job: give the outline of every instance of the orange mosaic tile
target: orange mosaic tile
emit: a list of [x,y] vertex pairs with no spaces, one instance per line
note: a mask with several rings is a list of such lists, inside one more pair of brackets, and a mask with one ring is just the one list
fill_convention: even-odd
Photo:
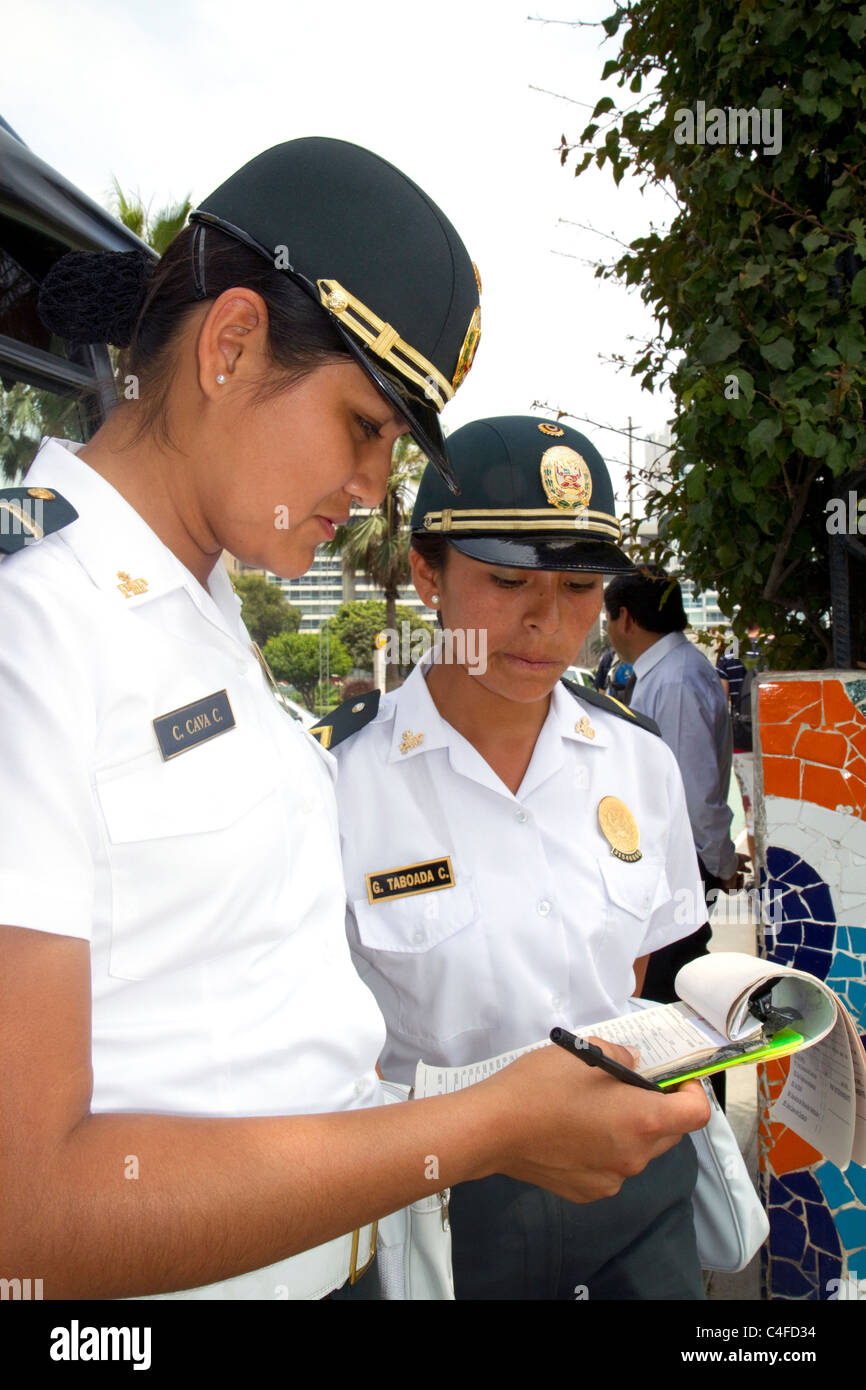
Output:
[[841,733],[806,729],[800,733],[795,746],[795,753],[799,758],[840,769],[844,766],[849,743]]
[[866,725],[851,737],[851,742],[861,755],[866,756]]
[[783,1059],[761,1064],[762,1069],[769,1085],[770,1095],[774,1100],[787,1079],[790,1066],[790,1058]]
[[791,1130],[785,1129],[784,1135],[778,1138],[768,1156],[771,1167],[777,1176],[821,1162],[824,1156]]
[[849,698],[841,681],[836,679],[828,679],[821,682],[822,687],[824,714],[824,725],[829,726],[837,726],[841,721],[850,719],[855,708]]
[[816,702],[818,706],[818,717],[815,723],[821,725],[820,696],[820,683],[812,681],[793,681],[791,682],[762,682],[759,687],[760,697],[760,725],[769,724],[786,723]]
[[857,805],[866,788],[858,785],[858,779],[850,777],[846,772],[806,763],[803,768],[802,799],[833,810],[839,805]]
[[850,739],[853,738],[863,730],[864,725],[853,720],[848,720],[837,725],[837,730]]
[[800,798],[800,764],[795,758],[765,757],[763,763],[765,794],[795,799]]
[[769,755],[781,755],[790,756],[793,752],[794,742],[797,736],[798,730],[796,726],[789,723],[775,724],[761,729],[760,735],[762,751],[765,757]]
[[858,755],[855,755],[846,766],[845,771],[866,784],[866,760]]

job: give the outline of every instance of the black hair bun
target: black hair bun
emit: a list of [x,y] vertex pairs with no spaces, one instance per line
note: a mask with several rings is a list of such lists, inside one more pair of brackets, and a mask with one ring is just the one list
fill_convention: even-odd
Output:
[[126,253],[108,252],[72,252],[60,257],[43,281],[38,300],[39,317],[48,329],[71,344],[109,343],[121,348],[129,346],[146,294],[149,280],[158,262],[142,251],[134,250]]

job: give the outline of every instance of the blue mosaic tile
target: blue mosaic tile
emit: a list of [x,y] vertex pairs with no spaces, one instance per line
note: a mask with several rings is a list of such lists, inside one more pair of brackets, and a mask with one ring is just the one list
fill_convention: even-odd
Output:
[[850,1254],[866,1246],[866,1209],[850,1207],[837,1212],[835,1216],[835,1223],[844,1249]]
[[794,946],[777,946],[767,950],[767,958],[772,961],[776,961],[779,963],[791,965],[793,962],[795,951]]
[[808,906],[811,916],[815,921],[831,924],[835,922],[835,912],[830,891],[826,883],[822,882],[812,887],[805,889],[802,895]]
[[855,953],[866,955],[866,927],[848,927],[849,943],[850,949]]
[[862,981],[863,975],[863,961],[859,958],[837,950],[833,960],[832,967],[833,975],[841,977],[852,977]]
[[791,944],[801,947],[804,942],[803,920],[800,918],[786,917],[781,924],[777,926],[775,934],[777,941],[781,944]]
[[792,885],[797,888],[805,888],[823,883],[821,877],[815,868],[805,860],[801,860],[798,864],[788,869],[785,873],[780,875],[788,885]]
[[832,963],[832,955],[828,952],[820,951],[807,946],[803,946],[795,949],[794,963],[796,968],[809,972],[822,980],[826,979]]
[[799,1267],[787,1260],[772,1256],[770,1264],[770,1277],[771,1297],[785,1296],[791,1298],[817,1298],[817,1292],[814,1281],[805,1276]]
[[838,929],[834,923],[822,921],[807,921],[801,924],[804,930],[804,935],[809,945],[832,953],[839,950]]
[[866,1208],[866,1168],[856,1163],[851,1163],[845,1174],[846,1181],[853,1190],[860,1203]]
[[772,1208],[770,1214],[770,1250],[774,1261],[778,1257],[800,1261],[804,1252],[806,1241],[806,1230],[801,1220],[795,1215],[782,1208]]
[[783,878],[786,874],[799,860],[799,856],[778,846],[769,846],[766,853],[767,869],[771,878]]
[[842,1263],[840,1259],[819,1252],[818,1259],[818,1280],[822,1299],[827,1299],[830,1292],[829,1286],[832,1280],[841,1278]]
[[[781,1179],[771,1179],[771,1204],[775,1203],[772,1193],[772,1184],[776,1183],[782,1189],[815,1202],[823,1201],[821,1189],[813,1173],[807,1170],[800,1170],[784,1174]],[[779,1202],[784,1202],[787,1198],[781,1198]]]
[[815,1173],[828,1206],[832,1210],[850,1203],[854,1198],[854,1194],[847,1184],[844,1176],[837,1166],[827,1160],[817,1168]]
[[811,1203],[806,1203],[806,1216],[811,1244],[824,1252],[834,1254],[841,1253],[837,1231],[829,1211],[823,1204]]
[[845,992],[851,1006],[851,1010],[858,1022],[866,1024],[866,984],[855,981],[850,981]]
[[791,1201],[792,1195],[775,1176],[771,1176],[770,1182],[769,1205],[774,1206],[784,1207]]

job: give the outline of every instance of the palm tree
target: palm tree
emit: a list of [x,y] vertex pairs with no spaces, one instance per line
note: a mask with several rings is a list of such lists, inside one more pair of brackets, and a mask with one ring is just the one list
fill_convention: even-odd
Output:
[[115,175],[112,180],[109,210],[130,230],[161,256],[178,233],[182,230],[192,206],[189,195],[175,203],[167,205],[151,216],[150,205],[144,206],[139,193],[125,195]]
[[[367,514],[338,528],[334,540],[324,547],[327,553],[342,556],[344,568],[353,572],[359,569],[371,583],[383,591],[386,605],[386,629],[396,629],[396,608],[400,589],[410,582],[409,554],[410,544],[409,522],[415,493],[426,463],[425,456],[408,434],[396,441],[385,496],[381,504]],[[397,685],[397,667],[389,663],[386,669],[386,691]]]

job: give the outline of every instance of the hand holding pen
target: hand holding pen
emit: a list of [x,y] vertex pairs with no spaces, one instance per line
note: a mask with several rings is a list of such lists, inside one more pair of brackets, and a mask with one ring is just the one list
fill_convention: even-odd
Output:
[[642,1076],[637,1072],[615,1061],[604,1053],[600,1047],[558,1026],[550,1031],[550,1040],[554,1043],[591,1066],[600,1068],[610,1075],[630,1085],[660,1093],[663,1093],[662,1088]]

